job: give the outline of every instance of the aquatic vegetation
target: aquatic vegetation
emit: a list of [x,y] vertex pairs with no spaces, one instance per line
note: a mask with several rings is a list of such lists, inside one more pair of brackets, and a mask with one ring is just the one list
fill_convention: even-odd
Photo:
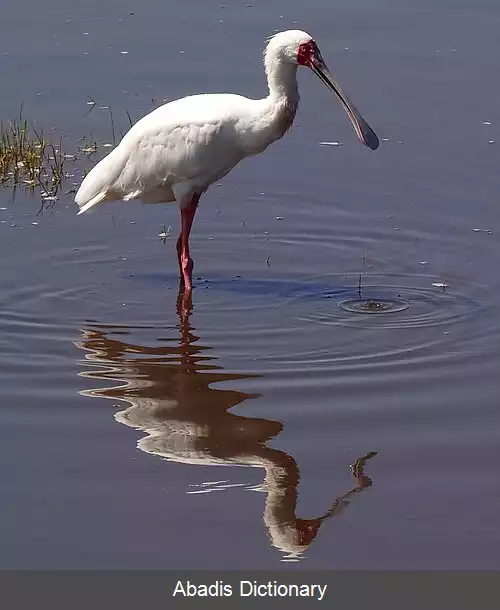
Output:
[[92,137],[88,137],[86,136],[82,138],[82,143],[80,147],[79,145],[79,150],[89,156],[97,152],[99,148],[97,141]]
[[[14,196],[20,187],[25,191],[40,195],[43,207],[58,200],[58,194],[67,180],[75,177],[75,173],[66,171],[67,163],[76,163],[80,160],[90,158],[98,152],[113,148],[116,144],[115,129],[112,112],[109,107],[113,143],[99,143],[92,134],[83,136],[71,146],[72,150],[68,152],[62,138],[49,138],[35,128],[34,124],[26,118],[22,107],[18,118],[5,122],[0,121],[0,188],[9,188]],[[75,193],[75,188],[69,188],[65,194]],[[71,187],[76,186],[73,181]],[[126,113],[131,122],[130,115]],[[84,170],[81,176],[85,176]]]
[[171,227],[169,226],[168,228],[164,226],[163,225],[158,236],[160,237],[161,241],[165,244],[167,239],[171,236]]
[[56,143],[47,139],[30,124],[21,109],[19,117],[15,120],[0,124],[0,187],[12,188],[14,192],[19,187],[33,191],[38,190],[43,200],[55,198],[65,177],[64,166],[67,159],[64,152],[61,139]]
[[[116,146],[117,138],[112,110],[110,106],[98,106],[109,113],[111,133],[111,142],[99,141],[90,133],[71,142],[69,152],[62,138],[46,137],[25,115],[22,105],[18,116],[15,120],[0,121],[0,189],[11,189],[13,199],[19,187],[32,195],[39,194],[42,201],[42,210],[58,200],[61,189],[65,186],[65,195],[75,194],[77,185],[89,170],[73,168],[67,172],[67,165],[91,159],[100,152],[104,154]],[[89,96],[89,110],[85,113],[84,118],[96,107],[97,102]],[[133,126],[133,122],[129,112],[125,110],[129,126]],[[75,173],[80,175],[78,182],[72,181],[66,188],[65,183],[75,178]]]

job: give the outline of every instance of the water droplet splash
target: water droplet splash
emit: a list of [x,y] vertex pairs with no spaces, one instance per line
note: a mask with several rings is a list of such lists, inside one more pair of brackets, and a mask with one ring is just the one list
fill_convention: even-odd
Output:
[[358,299],[349,299],[338,302],[338,306],[347,311],[355,313],[366,314],[372,314],[395,313],[403,311],[410,307],[409,303],[402,300],[394,299],[366,299],[360,298]]

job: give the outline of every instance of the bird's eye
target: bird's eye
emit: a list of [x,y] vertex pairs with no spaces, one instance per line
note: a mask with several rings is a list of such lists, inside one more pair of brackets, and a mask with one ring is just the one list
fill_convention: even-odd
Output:
[[308,66],[310,62],[311,56],[313,54],[313,50],[311,46],[311,41],[309,42],[300,44],[297,53],[297,62],[301,65]]

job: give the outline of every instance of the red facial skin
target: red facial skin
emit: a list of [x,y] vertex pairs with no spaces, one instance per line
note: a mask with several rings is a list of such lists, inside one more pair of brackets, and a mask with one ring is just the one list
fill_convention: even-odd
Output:
[[318,48],[314,40],[311,39],[310,41],[301,44],[298,49],[297,56],[297,61],[299,64],[310,68],[312,64],[312,61],[316,54],[318,50]]

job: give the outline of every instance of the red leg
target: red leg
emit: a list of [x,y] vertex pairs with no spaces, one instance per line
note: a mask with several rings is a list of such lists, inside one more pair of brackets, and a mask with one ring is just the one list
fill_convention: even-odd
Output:
[[192,288],[192,272],[194,265],[189,253],[189,237],[193,221],[196,211],[199,199],[199,195],[194,195],[190,202],[185,208],[181,209],[181,233],[177,242],[177,249],[180,274],[180,284],[184,287],[187,292],[191,292]]

